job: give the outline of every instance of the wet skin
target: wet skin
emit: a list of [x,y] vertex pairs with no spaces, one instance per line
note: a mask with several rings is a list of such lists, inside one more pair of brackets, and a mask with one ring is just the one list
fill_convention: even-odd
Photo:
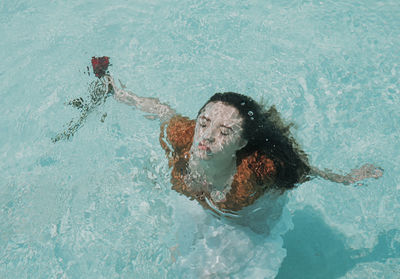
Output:
[[193,143],[190,152],[191,154],[189,162],[189,166],[190,174],[186,181],[194,191],[205,191],[211,194],[214,201],[220,201],[224,200],[226,191],[229,191],[236,169],[236,152],[242,148],[247,144],[246,140],[242,138],[243,126],[243,120],[236,108],[221,102],[213,102],[206,105],[197,118]]
[[206,160],[210,160],[223,162],[225,160],[231,161],[236,152],[247,144],[247,141],[242,138],[243,127],[242,129],[243,121],[237,109],[232,106],[226,105],[221,102],[213,102],[206,105],[197,119],[193,143],[191,150],[192,156],[199,159]]

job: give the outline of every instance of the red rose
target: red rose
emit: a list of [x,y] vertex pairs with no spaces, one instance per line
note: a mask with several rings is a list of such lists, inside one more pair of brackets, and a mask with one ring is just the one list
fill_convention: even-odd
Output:
[[100,78],[104,76],[106,74],[108,66],[109,66],[109,57],[105,56],[101,57],[92,57],[91,64],[92,62],[93,71],[96,77]]

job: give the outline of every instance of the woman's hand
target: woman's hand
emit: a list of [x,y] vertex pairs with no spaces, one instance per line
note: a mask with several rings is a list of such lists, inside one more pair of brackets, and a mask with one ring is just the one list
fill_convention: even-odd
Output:
[[103,76],[106,80],[108,88],[113,92],[113,95],[116,100],[127,104],[130,105],[136,106],[137,102],[138,96],[137,96],[131,92],[124,91],[125,87],[121,82],[121,88],[118,88],[115,83],[114,79],[109,75]]
[[361,180],[368,178],[373,178],[377,179],[383,175],[383,169],[379,167],[377,167],[371,164],[366,164],[364,165],[358,169],[353,169],[350,174],[347,175],[349,179],[348,178],[349,183],[354,183]]

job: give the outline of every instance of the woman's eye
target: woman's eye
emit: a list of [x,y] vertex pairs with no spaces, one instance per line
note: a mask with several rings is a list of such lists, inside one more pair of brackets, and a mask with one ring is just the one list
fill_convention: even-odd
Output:
[[198,121],[198,122],[201,128],[202,126],[203,128],[207,126],[208,122],[207,119],[203,118],[205,117],[200,117]]
[[206,127],[207,123],[207,121],[203,119],[200,119],[199,124],[201,127]]
[[226,136],[230,135],[229,134],[229,131],[223,130],[221,130],[221,135]]

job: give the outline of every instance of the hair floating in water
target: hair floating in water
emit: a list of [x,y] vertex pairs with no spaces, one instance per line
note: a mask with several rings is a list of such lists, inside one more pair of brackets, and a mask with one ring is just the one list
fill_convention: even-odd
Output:
[[[92,81],[89,85],[88,92],[89,90],[89,96],[85,99],[81,97],[70,100],[67,104],[72,106],[80,110],[81,112],[80,118],[76,120],[72,120],[66,125],[67,127],[64,131],[59,133],[54,137],[52,138],[52,142],[56,142],[60,140],[68,140],[74,135],[76,131],[82,127],[88,115],[96,108],[100,105],[105,103],[106,99],[113,94],[112,88],[108,83],[106,79],[103,79],[104,76],[109,74],[108,69],[110,65],[110,58],[106,56],[100,57],[94,57],[93,55],[91,61],[93,72],[98,79]],[[101,119],[103,123],[108,113],[104,113]]]

